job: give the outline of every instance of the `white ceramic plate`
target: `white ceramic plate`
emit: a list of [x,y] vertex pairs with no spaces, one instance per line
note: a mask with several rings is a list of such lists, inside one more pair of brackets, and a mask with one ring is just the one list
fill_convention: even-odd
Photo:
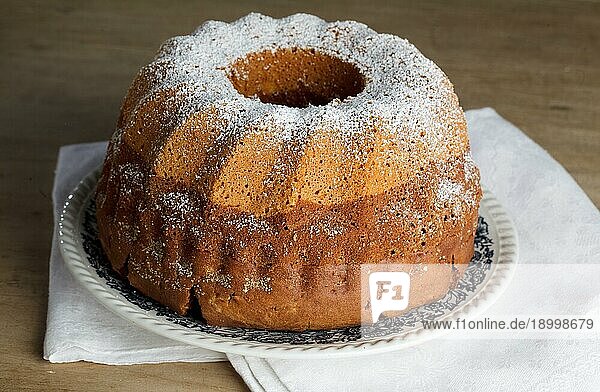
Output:
[[293,358],[314,358],[352,356],[390,351],[417,344],[441,335],[445,331],[423,328],[421,320],[472,317],[479,314],[493,303],[501,294],[512,276],[517,260],[517,245],[516,232],[510,220],[502,207],[490,192],[484,190],[484,196],[481,202],[479,224],[475,241],[475,255],[463,277],[455,288],[439,301],[412,310],[401,316],[382,320],[369,330],[354,327],[331,330],[298,332],[272,331],[243,328],[227,328],[211,326],[200,320],[180,316],[145,296],[120,279],[111,269],[98,240],[95,216],[94,191],[100,171],[96,170],[85,177],[67,198],[59,222],[59,234],[60,248],[66,265],[76,279],[109,310],[149,331],[182,342],[216,351],[262,357]]

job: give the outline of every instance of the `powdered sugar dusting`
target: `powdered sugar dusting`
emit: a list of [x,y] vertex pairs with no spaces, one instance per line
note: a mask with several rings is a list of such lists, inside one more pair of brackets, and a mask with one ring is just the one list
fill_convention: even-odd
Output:
[[346,228],[329,220],[322,220],[317,223],[309,227],[309,233],[312,235],[316,235],[323,234],[329,237],[334,237],[343,234],[346,230]]
[[449,202],[453,200],[458,196],[462,194],[463,190],[463,186],[460,184],[451,181],[447,179],[442,179],[439,183],[438,191],[436,200],[441,204]]
[[262,276],[264,277],[256,278],[258,279],[245,277],[243,286],[242,290],[244,294],[248,292],[253,289],[258,289],[269,293],[272,291],[272,287],[270,285],[271,278],[266,276]]
[[163,259],[165,250],[165,246],[164,242],[155,240],[154,240],[150,242],[150,243],[145,249],[144,247],[144,252],[150,257],[152,261],[157,262],[161,261]]
[[193,276],[193,267],[191,262],[187,260],[180,258],[179,258],[175,260],[175,269],[178,275],[183,277],[190,278]]
[[189,194],[185,192],[170,192],[159,195],[160,205],[166,224],[175,227],[183,228],[190,216],[196,209],[196,207],[192,201]]
[[267,221],[258,218],[251,214],[237,217],[233,219],[226,221],[226,223],[233,226],[238,230],[242,230],[244,229],[248,230],[248,233],[259,232],[265,233],[271,231],[271,227]]
[[232,278],[231,274],[226,274],[218,272],[209,272],[202,278],[202,282],[209,283],[215,283],[225,288],[231,288]]
[[119,166],[120,173],[121,177],[120,187],[122,195],[130,195],[134,189],[142,189],[144,185],[144,174],[140,166],[132,163],[126,163]]
[[[406,40],[387,34],[378,34],[363,24],[350,21],[326,22],[312,15],[298,14],[279,19],[253,13],[230,24],[212,21],[204,23],[192,35],[175,37],[164,43],[154,61],[139,72],[152,85],[147,96],[174,88],[176,97],[181,103],[175,122],[183,122],[194,112],[212,108],[225,123],[216,143],[230,143],[255,130],[274,127],[275,142],[309,139],[314,130],[331,129],[329,137],[343,143],[354,139],[352,135],[364,133],[365,124],[371,124],[375,118],[383,126],[383,130],[405,144],[417,140],[426,147],[425,158],[445,158],[449,145],[459,144],[460,131],[451,126],[462,121],[463,113],[457,105],[452,105],[455,99],[451,85],[442,71]],[[245,97],[235,89],[227,76],[232,63],[248,54],[281,48],[297,48],[312,49],[354,64],[364,76],[366,83],[364,90],[356,96],[340,100],[336,99],[326,105],[302,108],[286,107],[262,102],[256,98]],[[361,154],[361,150],[349,148],[350,152]],[[115,136],[114,141],[120,141],[119,136]]]
[[473,180],[479,180],[479,171],[476,166],[474,161],[473,160],[470,152],[466,152],[464,156],[464,166],[465,180],[469,182]]

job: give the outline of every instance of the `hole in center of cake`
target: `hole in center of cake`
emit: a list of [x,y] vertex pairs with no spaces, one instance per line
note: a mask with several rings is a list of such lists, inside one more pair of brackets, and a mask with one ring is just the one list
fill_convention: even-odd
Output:
[[325,105],[337,98],[341,100],[358,94],[365,88],[365,79],[355,65],[332,56],[317,51],[313,49],[290,48],[286,49],[268,50],[249,54],[242,58],[238,59],[231,65],[228,77],[237,91],[247,97],[258,97],[262,102],[302,108],[312,105]]

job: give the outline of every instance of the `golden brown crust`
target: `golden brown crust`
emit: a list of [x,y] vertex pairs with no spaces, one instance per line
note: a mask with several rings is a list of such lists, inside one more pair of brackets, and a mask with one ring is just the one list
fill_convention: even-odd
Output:
[[[367,304],[361,297],[361,266],[368,264],[441,264],[448,268],[415,276],[411,308],[443,296],[471,260],[480,194],[479,172],[471,160],[465,118],[446,75],[407,42],[397,37],[378,34],[357,22],[327,22],[303,14],[276,21],[254,13],[233,24],[219,26],[257,50],[248,54],[243,46],[225,50],[215,25],[207,24],[192,36],[172,39],[164,45],[154,62],[140,71],[125,99],[114,137],[110,143],[96,197],[99,237],[113,268],[144,293],[184,315],[197,301],[201,314],[210,324],[296,330],[331,328],[358,324]],[[308,48],[272,49],[269,34],[248,39],[247,29],[256,23]],[[294,30],[296,25],[309,25],[314,36],[306,37]],[[257,95],[263,102],[243,95]],[[273,72],[262,72],[271,65]]]
[[[360,320],[360,266],[369,263],[425,264],[450,263],[466,265],[472,256],[477,209],[473,208],[458,219],[449,208],[430,206],[431,197],[410,186],[360,200],[327,206],[302,202],[282,213],[262,219],[236,209],[212,205],[179,184],[170,183],[149,175],[143,163],[125,148],[119,156],[128,163],[113,171],[108,163],[99,184],[98,218],[100,238],[115,269],[126,275],[131,284],[145,294],[181,313],[186,313],[192,301],[198,301],[203,316],[210,324],[296,330],[330,328],[358,324]],[[437,279],[424,290],[413,293],[414,307],[444,295],[453,281],[448,273],[448,280]],[[415,211],[426,211],[428,215],[415,220],[408,215]],[[391,219],[390,215],[403,214],[404,219]]]

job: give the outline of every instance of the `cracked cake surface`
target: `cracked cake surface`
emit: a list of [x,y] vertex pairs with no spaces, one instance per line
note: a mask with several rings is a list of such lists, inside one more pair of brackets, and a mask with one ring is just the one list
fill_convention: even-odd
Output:
[[260,14],[251,14],[232,23],[208,21],[189,36],[174,37],[163,44],[154,60],[137,74],[124,100],[115,132],[110,142],[96,197],[99,236],[112,266],[138,290],[183,314],[196,307],[209,324],[295,330],[331,328],[361,323],[360,268],[366,264],[447,264],[447,272],[425,282],[410,308],[443,296],[471,258],[481,192],[478,170],[471,158],[464,114],[447,76],[406,40],[387,34],[379,34],[359,22],[326,22],[312,15],[299,14],[277,20]]

